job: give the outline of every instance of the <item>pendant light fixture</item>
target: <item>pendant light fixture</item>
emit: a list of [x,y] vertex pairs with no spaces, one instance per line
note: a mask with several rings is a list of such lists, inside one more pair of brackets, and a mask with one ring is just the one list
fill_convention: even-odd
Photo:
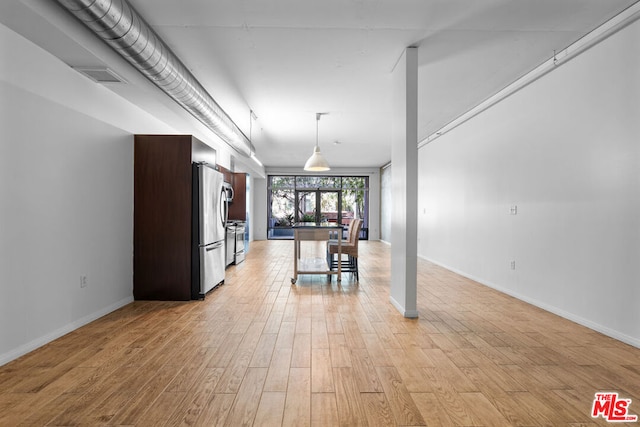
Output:
[[330,170],[329,165],[321,153],[319,148],[318,141],[318,130],[320,117],[329,113],[316,113],[316,144],[312,155],[305,164],[304,169],[306,171],[312,171],[316,172],[321,171],[326,171]]

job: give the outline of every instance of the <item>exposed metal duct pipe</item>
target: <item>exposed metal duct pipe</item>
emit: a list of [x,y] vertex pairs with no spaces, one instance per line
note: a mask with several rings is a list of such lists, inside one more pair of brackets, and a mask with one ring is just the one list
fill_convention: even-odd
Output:
[[188,70],[136,11],[124,0],[57,0],[57,2],[70,12],[157,86],[241,154],[250,156],[252,149],[250,142],[245,135]]

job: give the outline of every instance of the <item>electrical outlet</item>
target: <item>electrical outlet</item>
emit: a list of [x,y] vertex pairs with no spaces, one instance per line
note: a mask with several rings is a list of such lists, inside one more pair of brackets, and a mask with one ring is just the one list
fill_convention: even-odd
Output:
[[83,288],[87,287],[88,283],[88,277],[85,275],[81,275],[80,278],[80,287]]
[[516,261],[514,260],[510,262],[510,266],[511,270],[515,270],[516,268]]
[[517,215],[517,205],[511,205],[510,210],[510,214],[513,215]]

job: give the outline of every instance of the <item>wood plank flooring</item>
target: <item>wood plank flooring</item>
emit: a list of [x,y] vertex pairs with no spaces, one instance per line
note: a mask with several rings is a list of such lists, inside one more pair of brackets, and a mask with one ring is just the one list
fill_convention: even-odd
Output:
[[345,273],[341,284],[324,276],[300,276],[297,285],[291,285],[293,246],[291,241],[253,241],[246,262],[227,270],[227,282],[199,302],[135,302],[0,368],[0,426],[86,425],[125,426],[197,425],[207,426],[607,426],[606,420],[589,416],[596,391],[614,391],[631,400],[630,413],[640,415],[640,349],[634,348],[483,286],[419,259],[419,319],[404,319],[389,302],[390,261],[389,247],[379,242],[360,242],[360,284]]

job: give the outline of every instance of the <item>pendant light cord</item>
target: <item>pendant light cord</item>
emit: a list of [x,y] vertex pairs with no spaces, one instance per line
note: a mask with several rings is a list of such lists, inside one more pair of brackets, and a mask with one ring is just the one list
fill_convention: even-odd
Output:
[[326,113],[316,113],[316,147],[320,146],[319,145],[319,121],[322,115],[326,115],[330,113],[324,112]]
[[319,127],[320,113],[316,113],[316,147],[319,147]]

